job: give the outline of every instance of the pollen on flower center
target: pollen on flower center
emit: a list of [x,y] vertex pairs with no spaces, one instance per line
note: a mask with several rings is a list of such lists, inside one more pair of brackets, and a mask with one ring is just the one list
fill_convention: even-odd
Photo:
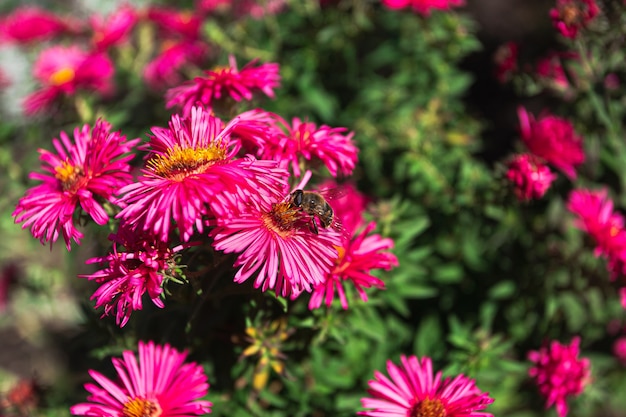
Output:
[[181,180],[190,175],[202,173],[217,161],[225,160],[226,154],[226,147],[220,142],[205,148],[182,148],[177,145],[173,148],[168,149],[167,154],[163,155],[156,155],[148,161],[147,165],[155,174],[172,179],[177,179]]
[[73,189],[79,182],[83,178],[84,174],[81,168],[72,165],[68,162],[64,161],[61,165],[55,168],[55,178],[61,182],[61,186],[63,191],[68,191]]
[[73,80],[75,76],[75,72],[73,69],[65,67],[56,71],[51,75],[50,74],[49,80],[51,84],[57,86],[65,84]]
[[411,417],[446,417],[446,412],[444,404],[438,399],[429,399],[427,398],[423,400],[418,402],[412,407],[408,416]]
[[300,218],[300,214],[298,210],[294,209],[288,201],[272,204],[272,210],[263,214],[262,217],[264,224],[267,228],[277,233],[282,237],[287,237],[292,234],[293,229],[296,223]]
[[125,403],[123,407],[122,416],[125,417],[157,417],[161,416],[163,412],[161,407],[156,399],[153,401],[142,398],[133,398]]

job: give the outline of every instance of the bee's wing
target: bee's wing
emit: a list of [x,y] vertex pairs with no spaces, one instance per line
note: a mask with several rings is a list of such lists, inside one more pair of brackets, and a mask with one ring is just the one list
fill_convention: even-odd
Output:
[[330,201],[340,199],[345,196],[346,196],[347,192],[346,188],[341,186],[335,187],[329,187],[318,189],[317,192],[321,195],[327,200]]

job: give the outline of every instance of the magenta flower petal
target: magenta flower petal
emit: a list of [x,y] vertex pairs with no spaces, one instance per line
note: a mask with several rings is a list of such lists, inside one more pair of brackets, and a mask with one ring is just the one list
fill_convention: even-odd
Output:
[[563,345],[556,341],[552,341],[549,346],[542,347],[539,351],[530,351],[527,358],[536,365],[529,370],[529,374],[538,386],[540,392],[546,399],[546,408],[555,406],[559,417],[565,417],[568,412],[567,398],[581,394],[591,378],[589,360],[585,358],[578,358],[580,338],[576,336],[569,345]]
[[147,343],[139,342],[139,361],[132,351],[124,351],[122,358],[114,358],[112,361],[119,377],[119,382],[112,381],[92,369],[89,373],[99,386],[91,383],[85,384],[85,389],[91,394],[87,397],[88,402],[75,405],[70,408],[70,412],[74,415],[102,417],[134,415],[139,416],[157,415],[161,417],[190,417],[210,413],[212,404],[208,401],[200,399],[208,393],[209,384],[201,366],[195,363],[184,363],[187,353],[181,353],[167,345],[156,345],[152,342]]
[[428,415],[452,417],[492,417],[490,413],[478,412],[493,402],[489,395],[480,391],[473,380],[463,375],[459,375],[453,379],[447,378],[442,381],[440,372],[433,376],[431,359],[427,357],[420,359],[415,356],[406,357],[402,356],[399,366],[390,361],[386,362],[389,378],[377,371],[374,374],[374,380],[369,381],[369,397],[361,399],[362,406],[370,410],[360,411],[358,415],[374,417],[393,417],[424,416]]

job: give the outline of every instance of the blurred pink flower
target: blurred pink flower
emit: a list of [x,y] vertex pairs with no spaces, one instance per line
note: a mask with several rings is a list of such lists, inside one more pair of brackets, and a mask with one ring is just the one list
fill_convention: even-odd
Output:
[[614,205],[612,200],[608,198],[606,190],[593,191],[581,189],[571,191],[566,208],[578,216],[576,226],[590,235],[596,243],[595,256],[605,256],[608,262],[607,266],[612,282],[621,277],[622,285],[619,291],[622,306],[626,309],[626,283],[624,279],[626,275],[626,232],[624,228],[624,217],[619,213],[614,211]]
[[618,360],[621,364],[626,365],[626,336],[622,336],[615,340],[614,344],[613,345],[613,353]]
[[112,78],[114,71],[114,66],[108,57],[101,53],[91,53],[84,51],[77,46],[64,47],[60,46],[54,46],[42,51],[34,65],[34,76],[42,85],[41,89],[26,97],[24,103],[24,109],[27,114],[33,114],[46,108],[56,99],[61,96],[72,96],[79,90],[84,90],[101,94],[109,94],[112,89]]
[[454,7],[465,6],[465,0],[382,0],[383,5],[391,9],[400,9],[410,7],[412,7],[413,11],[424,16],[429,16],[432,10],[449,10]]
[[371,397],[361,399],[362,406],[372,410],[358,412],[358,415],[374,417],[436,416],[457,417],[493,417],[491,413],[479,412],[493,402],[488,393],[483,392],[475,385],[475,381],[461,374],[453,378],[447,378],[442,381],[442,372],[437,372],[434,376],[430,357],[423,357],[421,360],[415,356],[406,357],[402,355],[400,367],[391,361],[387,361],[387,371],[390,378],[375,370],[374,380],[370,380],[368,393]]
[[260,91],[269,97],[274,98],[274,89],[280,86],[279,64],[273,63],[267,63],[255,66],[256,60],[252,61],[239,70],[236,63],[235,57],[231,55],[229,59],[229,66],[205,71],[206,77],[198,77],[166,92],[166,107],[171,108],[176,106],[182,109],[184,115],[188,115],[193,105],[203,105],[209,109],[215,105],[215,101],[225,99],[229,97],[236,101],[247,100],[252,100],[254,91]]
[[[537,62],[536,69],[536,74],[539,80],[549,88],[557,92],[564,93],[569,93],[572,87],[565,70],[564,64],[569,61],[577,61],[579,56],[575,53],[569,52],[550,52],[546,57],[542,58]],[[576,82],[576,73],[570,72],[569,74],[573,81]]]
[[544,114],[537,120],[522,107],[518,107],[518,114],[522,139],[531,153],[543,159],[553,165],[571,179],[576,179],[575,167],[583,163],[585,159],[585,155],[582,144],[582,138],[577,134],[569,121],[549,114]]
[[150,234],[129,226],[122,222],[117,233],[109,235],[109,240],[113,241],[113,251],[106,256],[89,259],[86,263],[90,264],[99,263],[107,267],[89,275],[80,275],[81,278],[87,278],[101,285],[89,299],[96,300],[95,308],[105,307],[102,317],[114,314],[116,319],[116,324],[121,327],[126,325],[132,312],[143,309],[142,298],[146,291],[150,299],[159,308],[165,307],[161,299],[163,275],[170,272],[170,263],[173,259],[175,253],[184,248],[180,245],[170,250],[168,242],[160,241]]
[[89,402],[77,404],[70,408],[71,414],[76,415],[100,417],[121,416],[135,416],[188,417],[210,413],[212,404],[208,401],[200,399],[208,393],[209,385],[203,368],[194,362],[184,363],[188,352],[180,352],[168,345],[156,345],[151,341],[146,344],[140,341],[138,346],[139,354],[139,362],[133,351],[124,351],[122,358],[113,358],[112,362],[119,378],[118,382],[113,381],[93,369],[88,372],[98,385],[91,383],[85,384],[85,388],[90,394],[87,399]]
[[549,13],[554,26],[564,37],[574,39],[577,35],[579,30],[586,27],[599,13],[600,9],[594,0],[556,0],[556,7],[551,9]]
[[[311,292],[313,287],[323,282],[326,274],[332,269],[334,260],[338,257],[336,248],[340,243],[340,233],[330,228],[326,229],[315,235],[310,229],[310,217],[293,207],[289,200],[289,196],[266,199],[251,194],[251,199],[256,199],[256,204],[244,204],[233,218],[218,220],[218,226],[210,233],[214,240],[214,248],[229,253],[239,253],[235,266],[240,267],[235,275],[234,282],[241,283],[255,275],[254,286],[263,290],[274,289],[278,295],[296,297],[303,291]],[[283,182],[273,185],[285,195],[287,185]]]
[[352,139],[355,134],[343,127],[335,128],[325,125],[317,127],[315,123],[302,121],[298,118],[293,118],[291,125],[278,115],[273,114],[273,127],[274,133],[267,136],[265,142],[260,145],[257,154],[260,158],[279,161],[281,165],[287,168],[291,166],[294,176],[301,176],[301,160],[320,162],[325,165],[332,177],[349,176],[355,168],[358,158],[358,149]]
[[495,75],[499,82],[503,83],[507,82],[518,69],[519,44],[515,42],[507,42],[499,47],[494,54],[495,70]]
[[538,159],[529,154],[518,154],[507,165],[508,169],[506,176],[513,185],[515,193],[519,200],[523,201],[527,201],[535,199],[540,199],[550,187],[552,182],[557,178],[550,170],[547,166],[542,164]]
[[141,229],[151,231],[161,240],[168,241],[173,221],[183,241],[188,241],[196,229],[202,233],[204,222],[208,215],[222,217],[230,215],[249,194],[257,194],[261,198],[271,198],[271,190],[266,184],[282,180],[287,172],[276,168],[277,164],[271,161],[257,161],[252,158],[234,159],[239,149],[236,141],[229,140],[232,130],[241,120],[236,118],[224,127],[222,121],[200,107],[193,107],[189,118],[172,115],[168,128],[154,127],[147,148],[150,152],[143,174],[138,181],[123,188],[119,193],[124,195],[119,201],[126,207],[116,216],[134,224],[139,224]]
[[232,0],[196,0],[196,9],[201,13],[209,13],[214,12],[220,10],[230,9]]
[[545,346],[537,351],[530,351],[527,358],[536,365],[529,370],[529,374],[538,386],[540,393],[546,398],[546,409],[555,406],[557,412],[560,417],[565,417],[568,412],[567,398],[581,394],[591,379],[589,359],[584,358],[578,359],[580,338],[576,336],[569,345],[563,345],[556,341],[552,341],[549,346]]
[[568,198],[567,209],[579,217],[575,224],[578,228],[586,232],[593,238],[597,245],[595,252],[596,256],[603,255],[610,257],[626,247],[626,233],[624,233],[624,219],[622,215],[614,211],[614,204],[607,194],[607,190],[594,191],[583,189],[576,189],[571,192]]
[[46,150],[39,150],[44,173],[31,173],[30,178],[44,182],[28,190],[18,203],[13,215],[16,223],[23,222],[22,229],[30,227],[31,233],[43,243],[50,241],[51,246],[62,233],[69,251],[72,239],[79,245],[82,234],[75,227],[73,219],[78,206],[98,224],[103,226],[110,218],[99,200],[114,201],[114,195],[123,186],[132,182],[129,163],[134,155],[128,154],[139,139],[126,141],[126,137],[118,132],[110,133],[110,123],[99,119],[92,130],[88,124],[74,130],[74,144],[65,132],[61,132],[60,139],[53,139],[56,154]]
[[200,27],[203,19],[192,10],[182,10],[175,8],[152,6],[148,9],[147,18],[158,26],[166,37],[176,36],[181,37],[186,40],[198,40],[200,37]]
[[393,241],[388,238],[383,238],[377,234],[370,234],[376,227],[376,223],[370,222],[360,233],[356,233],[350,238],[344,238],[342,246],[337,246],[338,257],[332,270],[327,274],[324,282],[314,287],[309,303],[309,309],[319,308],[323,303],[330,307],[333,301],[336,288],[343,309],[348,309],[348,303],[343,285],[347,282],[352,283],[363,301],[368,301],[364,288],[375,287],[381,289],[385,288],[384,282],[370,272],[375,269],[383,269],[388,270],[398,265],[397,258],[391,253],[387,251],[393,247]]
[[51,12],[35,6],[23,6],[16,9],[9,14],[0,18],[0,42],[7,41],[7,42],[26,43],[47,40],[69,31],[70,27],[66,21]]
[[137,13],[130,5],[122,5],[114,12],[105,18],[99,15],[95,15],[90,18],[90,21],[93,32],[93,37],[92,42],[97,50],[103,51],[110,47],[123,43],[128,40],[128,35],[134,27],[138,19]]
[[181,70],[191,65],[198,65],[206,58],[209,52],[208,45],[200,41],[191,41],[187,40],[179,41],[167,40],[162,43],[162,49],[160,53],[145,66],[143,76],[148,86],[156,90],[160,90],[180,84],[183,80],[181,74]]

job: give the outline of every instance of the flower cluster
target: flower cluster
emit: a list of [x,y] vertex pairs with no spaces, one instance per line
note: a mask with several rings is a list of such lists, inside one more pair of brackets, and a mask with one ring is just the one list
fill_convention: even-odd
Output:
[[567,399],[582,393],[585,387],[590,381],[590,361],[585,358],[578,358],[580,338],[575,337],[569,345],[564,345],[556,341],[552,341],[549,346],[543,347],[537,351],[531,351],[528,355],[529,360],[535,364],[529,371],[529,375],[535,380],[540,392],[546,398],[546,409],[554,405],[559,417],[566,417],[568,410]]
[[122,358],[113,358],[112,362],[120,381],[113,381],[93,369],[89,373],[97,384],[91,383],[85,384],[85,388],[90,394],[87,402],[74,405],[70,410],[73,415],[101,417],[116,416],[160,416],[164,417],[204,415],[211,412],[211,402],[200,399],[207,394],[209,386],[206,376],[201,366],[193,362],[185,363],[187,352],[180,352],[168,345],[156,345],[152,341],[148,343],[138,342],[138,360],[133,351],[124,351]]
[[514,191],[519,200],[524,201],[539,199],[543,196],[550,187],[552,182],[556,179],[556,175],[552,173],[548,167],[532,155],[526,154],[518,154],[507,165],[508,168],[506,176],[514,186]]
[[595,0],[556,0],[556,7],[550,10],[550,16],[554,26],[565,38],[576,38],[580,30],[584,28],[599,14],[600,10]]
[[358,412],[359,415],[372,417],[395,416],[435,416],[458,417],[492,417],[491,413],[479,412],[493,402],[488,393],[484,393],[475,385],[475,381],[461,374],[453,378],[442,379],[442,372],[433,373],[432,360],[428,357],[419,358],[415,356],[401,356],[401,365],[397,365],[390,361],[387,362],[387,369],[390,379],[378,371],[374,373],[374,380],[369,381],[369,397],[361,399],[362,406],[370,410]]

